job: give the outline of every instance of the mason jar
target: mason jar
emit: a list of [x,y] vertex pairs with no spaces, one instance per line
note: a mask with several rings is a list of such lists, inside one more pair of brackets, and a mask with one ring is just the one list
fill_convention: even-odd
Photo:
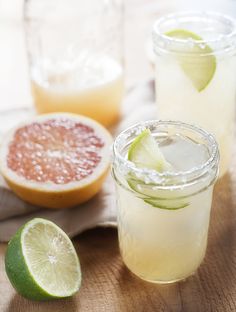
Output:
[[[205,255],[207,243],[209,222],[212,200],[213,187],[217,177],[219,156],[217,144],[213,136],[201,129],[181,122],[165,121],[148,121],[131,127],[121,133],[114,142],[113,151],[114,156],[112,173],[116,183],[118,214],[118,230],[120,250],[124,262],[131,271],[142,279],[155,283],[172,283],[186,278],[197,270]],[[133,141],[144,129],[150,129],[152,135],[158,143],[159,147],[166,159],[172,165],[173,170],[160,173],[154,170],[138,167],[127,159],[128,150]]]
[[158,112],[157,114],[158,118],[165,120],[171,119],[196,124],[214,134],[218,142],[221,156],[220,167],[220,176],[226,172],[230,165],[232,151],[235,116],[236,74],[236,22],[233,18],[217,13],[187,12],[168,15],[156,21],[153,27],[153,43],[155,58],[156,71],[155,75],[156,85],[156,99]]
[[38,113],[61,112],[68,112],[81,114],[92,118],[107,126],[111,125],[119,118],[121,101],[123,97],[124,85],[123,62],[123,0],[89,0],[85,1],[79,0],[25,0],[24,7],[24,15],[26,39],[28,54],[31,83],[32,93],[35,106]]

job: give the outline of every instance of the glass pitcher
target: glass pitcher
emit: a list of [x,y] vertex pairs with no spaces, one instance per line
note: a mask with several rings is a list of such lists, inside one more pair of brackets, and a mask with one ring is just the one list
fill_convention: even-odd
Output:
[[78,113],[92,118],[106,126],[112,125],[119,117],[120,107],[123,95],[124,84],[122,63],[123,59],[123,0],[89,0],[85,1],[79,0],[26,0],[24,4],[24,15],[26,39],[28,54],[32,93],[37,113],[64,112]]

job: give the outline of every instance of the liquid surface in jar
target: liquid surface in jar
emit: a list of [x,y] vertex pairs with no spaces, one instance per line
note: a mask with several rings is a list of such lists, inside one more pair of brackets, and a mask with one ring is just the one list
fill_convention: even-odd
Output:
[[32,74],[32,91],[37,111],[40,113],[46,113],[60,111],[76,113],[90,117],[98,121],[107,126],[115,122],[119,118],[120,106],[123,95],[124,84],[122,67],[118,62],[111,58],[105,55],[94,57],[82,57],[74,63],[66,63],[62,67],[56,68],[46,62],[42,65],[33,69]]

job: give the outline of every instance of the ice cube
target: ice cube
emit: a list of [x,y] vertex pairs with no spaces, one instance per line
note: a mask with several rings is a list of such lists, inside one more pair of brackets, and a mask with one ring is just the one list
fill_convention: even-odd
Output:
[[209,157],[209,153],[206,146],[195,141],[185,136],[179,135],[181,134],[177,134],[168,137],[160,142],[159,146],[165,158],[172,166],[173,172],[186,171],[193,169],[191,168],[197,167],[203,165],[207,161]]

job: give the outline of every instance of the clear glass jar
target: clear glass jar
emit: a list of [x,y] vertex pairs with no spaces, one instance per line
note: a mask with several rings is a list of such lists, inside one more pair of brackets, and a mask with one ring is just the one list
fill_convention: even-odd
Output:
[[45,113],[63,111],[82,114],[93,118],[106,126],[113,124],[119,118],[120,106],[123,95],[123,34],[123,0],[89,0],[85,1],[79,0],[26,0],[24,6],[24,13],[26,40],[28,50],[32,92],[37,113]]
[[[236,76],[236,24],[234,20],[229,17],[220,14],[212,13],[195,12],[189,13],[187,12],[168,15],[155,22],[153,29],[153,43],[155,56],[156,70],[156,98],[158,110],[158,118],[163,120],[167,119],[180,120],[184,122],[196,124],[214,134],[218,142],[221,156],[220,171],[220,175],[223,175],[229,167],[232,151],[235,114]],[[173,31],[177,31],[174,36]]]
[[[209,221],[212,201],[213,186],[217,177],[219,156],[217,144],[213,136],[201,129],[181,122],[161,121],[149,121],[134,126],[122,132],[115,140],[113,150],[114,154],[113,167],[113,176],[116,182],[117,194],[119,243],[123,260],[129,269],[142,279],[156,283],[169,283],[184,279],[195,272],[201,263],[205,255],[207,243]],[[188,170],[181,170],[159,173],[153,170],[138,168],[131,162],[127,160],[127,152],[131,143],[145,128],[149,128],[156,140],[166,148],[166,143],[169,141],[174,162],[178,163],[179,148],[183,149],[183,145],[171,145],[177,137],[185,139],[189,142],[194,142],[194,149],[188,150],[184,159],[180,159],[181,163],[188,162]],[[203,150],[205,157],[197,164],[191,162],[193,158],[199,159]]]

